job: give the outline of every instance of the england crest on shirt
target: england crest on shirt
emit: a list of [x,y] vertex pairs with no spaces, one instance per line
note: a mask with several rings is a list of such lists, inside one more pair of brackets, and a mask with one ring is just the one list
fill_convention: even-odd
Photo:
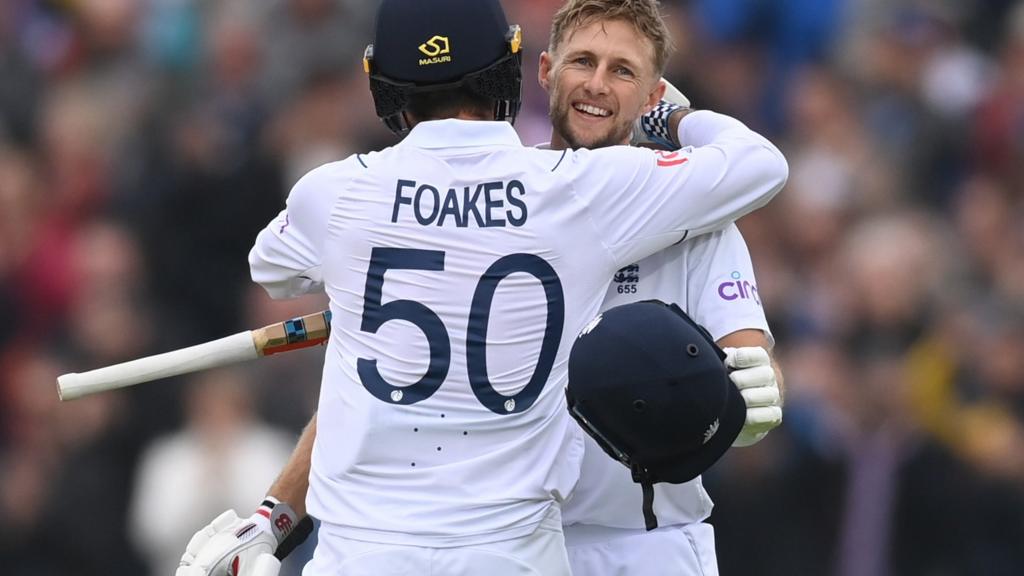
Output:
[[621,269],[614,275],[613,280],[616,286],[616,292],[620,294],[636,294],[637,288],[640,278],[640,268],[638,264],[632,264]]

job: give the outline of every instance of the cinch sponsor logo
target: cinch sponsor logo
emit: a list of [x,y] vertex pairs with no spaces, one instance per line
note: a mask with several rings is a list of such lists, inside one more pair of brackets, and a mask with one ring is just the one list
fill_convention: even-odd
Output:
[[452,61],[450,54],[450,43],[448,37],[436,35],[429,40],[418,47],[419,51],[424,54],[428,58],[421,58],[418,63],[422,66],[448,62]]
[[731,275],[731,280],[723,282],[718,286],[718,294],[724,300],[729,301],[753,299],[759,306],[761,305],[756,284],[746,280],[743,280],[740,272],[734,271]]

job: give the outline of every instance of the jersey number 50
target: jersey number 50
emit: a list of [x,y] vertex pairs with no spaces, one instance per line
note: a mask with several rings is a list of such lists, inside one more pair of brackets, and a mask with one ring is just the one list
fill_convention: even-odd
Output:
[[[528,409],[536,400],[550,375],[564,327],[564,301],[562,285],[554,269],[543,259],[535,255],[519,253],[502,257],[489,267],[479,280],[473,296],[467,329],[466,358],[470,385],[477,399],[487,408],[497,414],[519,413]],[[407,405],[422,401],[435,393],[446,379],[451,363],[451,346],[448,330],[436,313],[422,303],[410,300],[397,300],[382,304],[382,289],[385,271],[393,269],[444,271],[445,251],[390,248],[373,248],[367,275],[361,331],[376,333],[384,323],[393,320],[404,320],[417,326],[426,336],[430,350],[428,369],[420,380],[409,386],[394,386],[383,379],[377,367],[377,359],[357,358],[357,370],[362,384],[374,397],[389,403]],[[539,279],[545,292],[547,304],[546,326],[537,364],[529,381],[523,389],[513,396],[505,396],[495,390],[487,375],[486,340],[492,302],[499,283],[508,276],[518,272],[527,273]]]

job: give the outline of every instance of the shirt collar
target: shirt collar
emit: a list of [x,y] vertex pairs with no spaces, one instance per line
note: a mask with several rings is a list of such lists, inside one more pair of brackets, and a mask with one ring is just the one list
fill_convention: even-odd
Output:
[[403,141],[403,145],[432,149],[489,146],[523,146],[512,125],[504,121],[492,121],[445,119],[417,123]]

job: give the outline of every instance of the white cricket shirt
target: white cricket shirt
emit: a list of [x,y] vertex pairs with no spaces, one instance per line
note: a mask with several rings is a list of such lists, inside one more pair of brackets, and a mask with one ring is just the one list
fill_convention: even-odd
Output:
[[530,534],[552,503],[564,499],[576,483],[582,456],[581,435],[565,410],[564,393],[570,347],[580,328],[597,313],[614,271],[684,238],[689,231],[714,230],[765,203],[783,186],[789,170],[778,149],[734,119],[709,112],[691,113],[681,124],[680,137],[696,147],[669,154],[625,147],[557,152],[523,147],[509,123],[449,120],[419,123],[401,143],[377,153],[356,156],[312,170],[291,190],[286,209],[261,232],[250,254],[251,276],[277,298],[325,289],[331,300],[332,332],[326,352],[307,505],[309,512],[344,537],[375,542],[443,547],[502,540]]
[[[715,340],[739,330],[754,329],[763,331],[772,340],[762,306],[748,249],[737,227],[732,224],[720,231],[693,237],[616,272],[601,309],[646,299],[656,299],[677,304],[708,330]],[[583,524],[619,528],[644,529],[641,487],[633,481],[627,468],[608,455],[587,435],[580,479],[572,496],[563,506],[564,525]],[[699,522],[711,515],[712,503],[699,478],[680,484],[655,483],[654,511],[661,526]]]

